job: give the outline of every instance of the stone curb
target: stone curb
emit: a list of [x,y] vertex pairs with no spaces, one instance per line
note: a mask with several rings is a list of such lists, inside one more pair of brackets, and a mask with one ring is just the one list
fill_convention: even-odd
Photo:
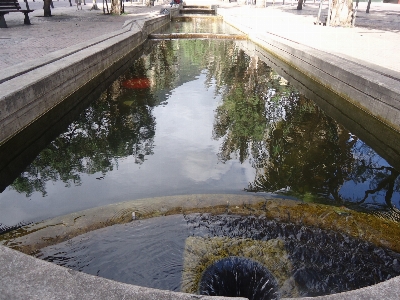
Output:
[[54,107],[67,96],[71,94],[93,78],[126,56],[145,41],[149,32],[151,32],[170,21],[169,15],[157,15],[159,16],[144,17],[126,24],[124,29],[117,32],[107,34],[99,38],[70,47],[66,49],[57,51],[46,57],[39,58],[27,64],[20,64],[6,70],[0,78],[0,120],[1,124],[0,143],[4,142]]
[[[193,300],[197,299],[206,300],[225,300],[233,298],[195,295],[155,289],[126,284],[90,275],[58,266],[54,264],[34,258],[3,246],[0,246],[0,299],[8,300],[27,299],[33,300],[68,299],[77,299],[98,300],[105,299],[109,300],[118,299],[153,300]],[[246,298],[235,298],[234,299],[243,300]]]

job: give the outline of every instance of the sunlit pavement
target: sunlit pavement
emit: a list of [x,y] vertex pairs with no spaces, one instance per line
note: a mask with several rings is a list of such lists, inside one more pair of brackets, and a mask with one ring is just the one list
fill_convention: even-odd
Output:
[[[379,66],[395,72],[400,72],[400,57],[397,53],[400,42],[400,4],[372,3],[369,15],[365,12],[367,3],[360,3],[356,20],[356,27],[352,28],[330,27],[315,24],[319,3],[307,3],[303,10],[298,11],[294,5],[278,3],[274,5],[268,1],[267,7],[260,7],[234,4],[227,8],[228,14],[238,16],[243,23],[249,24],[256,32],[268,32],[299,43],[361,63],[367,63]],[[390,74],[398,78],[400,74]],[[324,6],[326,15],[326,6]]]
[[[400,44],[400,5],[396,4],[378,3],[373,2],[369,14],[365,13],[367,3],[363,2],[359,4],[355,28],[328,27],[314,24],[318,10],[318,3],[307,3],[301,11],[296,10],[296,5],[291,5],[291,1],[287,1],[283,6],[281,1],[273,3],[269,0],[266,4],[246,5],[242,2],[237,2],[202,0],[187,0],[185,4],[202,4],[206,5],[215,4],[224,9],[228,14],[236,16],[253,27],[255,32],[269,32],[302,44],[352,60],[369,63],[396,72],[391,76],[400,77],[400,57],[397,52]],[[140,2],[124,2],[126,13],[121,16],[103,15],[102,6],[102,1],[98,3],[99,10],[91,10],[93,3],[88,1],[78,11],[74,0],[71,7],[69,1],[55,1],[51,19],[43,17],[42,1],[28,1],[29,7],[35,11],[29,14],[32,26],[23,25],[23,13],[10,13],[4,16],[9,28],[0,29],[0,68],[9,67],[21,62],[43,56],[50,52],[56,51],[120,29],[126,20],[134,18],[140,15],[152,13],[156,14],[164,7],[169,7],[169,0],[156,1],[154,6],[145,6]]]
[[[52,17],[48,18],[43,17],[43,1],[28,2],[30,8],[35,10],[29,14],[32,25],[23,25],[24,14],[20,13],[10,13],[5,16],[8,28],[0,28],[0,68],[6,68],[22,62],[42,57],[51,52],[63,49],[114,31],[120,30],[125,21],[129,20],[145,15],[155,13],[157,15],[162,7],[161,2],[156,2],[156,5],[147,7],[137,2],[125,2],[125,14],[120,16],[110,15],[103,15],[102,2],[98,1],[99,10],[91,10],[93,4],[89,1],[78,10],[74,0],[72,0],[73,7],[66,1],[54,1],[54,7],[52,10]],[[23,8],[26,4],[21,1]]]

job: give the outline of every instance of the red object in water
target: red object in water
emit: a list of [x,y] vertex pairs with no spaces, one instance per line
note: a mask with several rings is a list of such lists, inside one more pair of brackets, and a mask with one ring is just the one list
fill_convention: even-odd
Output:
[[150,80],[146,78],[135,78],[133,79],[129,79],[122,82],[122,86],[129,89],[142,89],[149,88],[151,84],[150,85]]

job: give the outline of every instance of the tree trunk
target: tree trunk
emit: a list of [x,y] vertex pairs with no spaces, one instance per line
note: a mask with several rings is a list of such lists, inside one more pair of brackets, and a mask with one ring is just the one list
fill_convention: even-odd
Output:
[[51,8],[52,0],[44,0],[43,8],[44,12],[44,17],[51,17]]
[[[103,0],[103,13],[106,14],[105,9],[106,7],[107,11],[107,14],[111,13],[109,11],[108,4],[107,0]],[[105,6],[104,4],[105,1]]]
[[99,10],[99,8],[98,8],[96,0],[93,0],[93,5],[91,9],[92,10]]
[[111,14],[115,14],[120,15],[121,13],[121,5],[120,0],[111,0]]
[[353,13],[353,1],[351,0],[332,0],[332,5],[330,17],[330,26],[336,26],[351,27],[352,25],[354,11]]
[[303,2],[303,0],[298,0],[298,3],[297,10],[302,10]]
[[367,6],[366,13],[369,13],[371,4],[371,0],[369,0]]

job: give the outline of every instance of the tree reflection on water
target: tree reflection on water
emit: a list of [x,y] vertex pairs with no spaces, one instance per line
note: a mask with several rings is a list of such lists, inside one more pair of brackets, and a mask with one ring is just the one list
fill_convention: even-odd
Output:
[[[213,133],[215,139],[223,139],[219,155],[222,162],[237,158],[242,162],[249,158],[256,171],[254,182],[250,182],[246,190],[252,192],[276,192],[296,197],[305,201],[325,202],[341,205],[367,204],[368,207],[393,208],[400,204],[398,199],[400,188],[399,172],[390,166],[368,146],[342,126],[329,117],[313,102],[300,94],[286,81],[265,64],[258,61],[256,57],[249,57],[240,52],[237,56],[238,63],[230,65],[230,74],[223,80],[228,88],[224,91],[223,103],[217,108]],[[356,189],[358,193],[347,191],[350,189]]]
[[[152,52],[136,61],[128,71],[107,88],[98,101],[91,104],[62,134],[46,147],[35,160],[12,184],[12,188],[29,196],[37,190],[46,196],[46,182],[60,180],[67,185],[81,185],[80,173],[92,174],[100,172],[104,175],[118,165],[118,158],[133,156],[136,164],[142,164],[148,155],[153,154],[153,139],[155,135],[156,121],[152,111],[155,106],[167,104],[168,93],[174,88],[185,82],[191,81],[202,72],[206,75],[206,87],[215,87],[215,95],[222,95],[222,102],[216,110],[212,136],[221,142],[219,158],[223,163],[236,158],[241,164],[248,160],[255,170],[255,179],[244,189],[250,192],[272,192],[286,194],[306,201],[325,202],[338,205],[389,208],[399,206],[400,184],[399,172],[389,165],[368,146],[341,125],[327,115],[311,100],[304,97],[292,85],[256,56],[249,56],[232,41],[217,41],[181,40],[177,41],[163,41],[153,47]],[[148,78],[152,87],[145,89],[126,89],[121,87],[121,82],[133,78]]]
[[69,125],[67,130],[50,143],[15,181],[12,186],[15,190],[25,193],[29,196],[37,190],[46,196],[46,182],[60,180],[68,186],[81,184],[80,173],[93,174],[100,172],[105,176],[107,172],[112,171],[117,164],[118,158],[130,156],[134,156],[136,164],[143,164],[146,155],[152,155],[153,139],[155,132],[155,119],[152,113],[152,107],[157,104],[153,95],[148,89],[134,90],[121,89],[121,82],[127,78],[144,75],[144,60],[138,60],[124,76],[120,77],[110,86],[106,90],[97,101],[93,103],[73,122]]

